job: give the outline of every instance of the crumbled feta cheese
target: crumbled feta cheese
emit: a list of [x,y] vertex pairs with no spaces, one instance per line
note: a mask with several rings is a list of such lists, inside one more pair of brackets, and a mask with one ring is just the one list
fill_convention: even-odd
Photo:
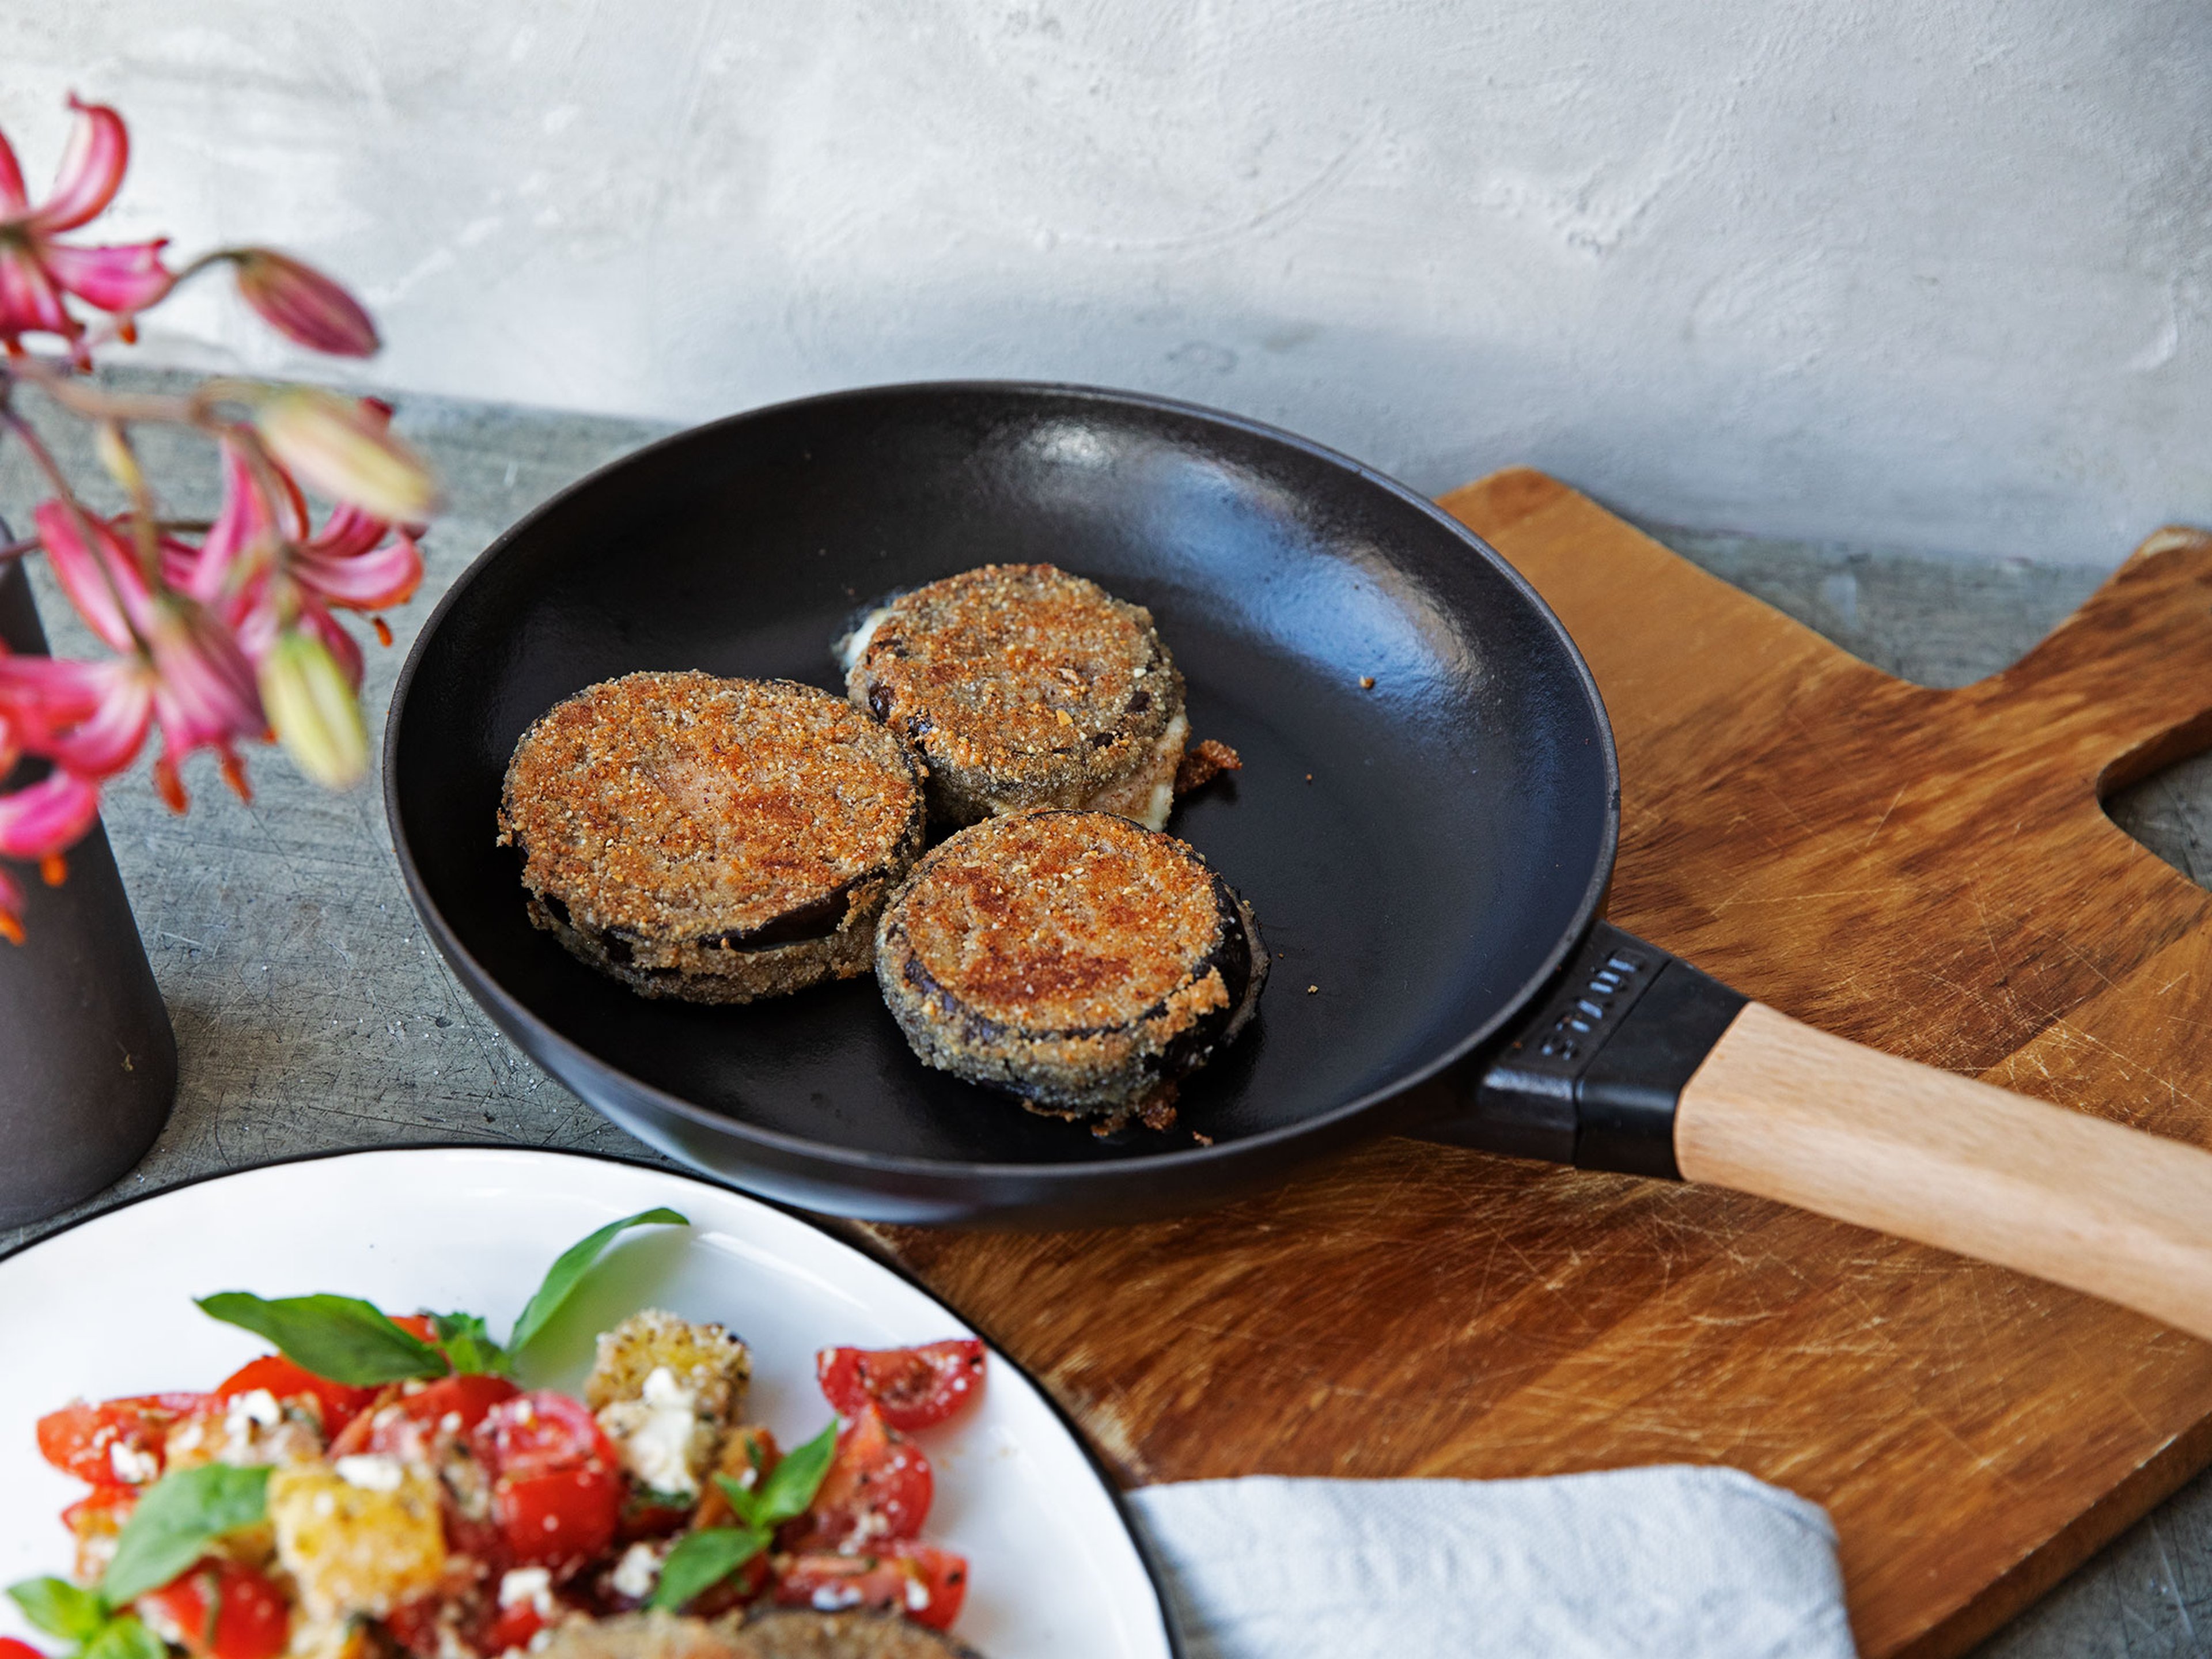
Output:
[[931,1595],[927,1585],[920,1579],[909,1579],[905,1587],[905,1605],[909,1612],[919,1613],[927,1609],[931,1602]]
[[116,1480],[128,1485],[145,1485],[156,1480],[161,1473],[161,1459],[153,1452],[139,1449],[118,1440],[110,1445],[109,1462]]
[[695,1395],[678,1382],[671,1368],[658,1365],[647,1376],[639,1401],[616,1401],[599,1413],[599,1423],[617,1444],[624,1466],[640,1484],[651,1490],[677,1497],[696,1496],[700,1487],[690,1467],[690,1452],[696,1426]]
[[890,614],[890,607],[881,607],[869,613],[850,634],[837,642],[835,650],[839,666],[848,674],[865,654],[875,632]]
[[816,1589],[811,1599],[811,1605],[815,1610],[828,1613],[845,1610],[860,1605],[862,1597],[858,1587],[844,1583],[823,1584]]
[[230,1403],[228,1417],[231,1421],[241,1421],[265,1427],[274,1427],[283,1420],[283,1409],[270,1390],[264,1389],[257,1389],[234,1397]]
[[339,1457],[333,1465],[336,1473],[347,1484],[360,1489],[384,1492],[396,1492],[403,1484],[404,1471],[398,1459],[387,1455],[364,1454]]
[[611,1588],[626,1597],[641,1601],[651,1595],[659,1578],[661,1565],[659,1555],[652,1544],[641,1541],[632,1544],[621,1558],[611,1578]]
[[541,1565],[512,1569],[504,1573],[498,1589],[498,1604],[502,1610],[526,1604],[532,1607],[541,1619],[550,1619],[553,1610],[550,1587],[551,1579],[549,1569]]

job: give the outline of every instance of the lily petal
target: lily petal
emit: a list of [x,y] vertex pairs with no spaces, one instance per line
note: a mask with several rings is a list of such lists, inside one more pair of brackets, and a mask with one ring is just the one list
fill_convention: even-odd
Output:
[[310,550],[325,557],[349,558],[368,552],[380,544],[391,527],[390,521],[374,516],[351,503],[343,503],[334,509],[318,534],[309,544]]
[[231,636],[203,616],[179,605],[164,603],[156,613],[149,635],[159,681],[153,696],[167,750],[179,758],[196,748],[233,738],[258,736],[266,728],[253,670]]
[[119,115],[109,106],[83,104],[72,94],[69,104],[80,116],[64,155],[52,195],[30,215],[26,223],[33,232],[48,234],[66,231],[84,224],[104,210],[118,192],[129,161],[128,132]]
[[11,219],[25,214],[28,208],[27,194],[19,162],[4,134],[0,134],[0,219]]
[[222,593],[238,562],[250,549],[278,538],[277,517],[251,464],[238,444],[227,441],[222,443],[223,491],[218,515],[201,544],[186,592],[204,603],[214,601]]
[[301,607],[301,622],[323,641],[356,696],[363,678],[364,661],[360,645],[331,614],[320,605],[307,601]]
[[331,603],[360,611],[380,610],[404,603],[417,589],[423,574],[423,561],[416,543],[402,533],[380,548],[348,557],[331,556],[312,545],[295,553],[289,569],[301,586],[316,592]]
[[82,329],[64,308],[61,291],[30,249],[18,243],[0,241],[0,341],[12,341],[22,333],[41,331],[73,338]]
[[168,239],[161,238],[146,243],[79,247],[46,242],[40,251],[47,275],[62,288],[101,310],[119,313],[132,313],[154,305],[167,294],[175,279],[161,264],[160,255]]
[[0,656],[0,714],[14,723],[34,748],[41,734],[64,728],[89,718],[98,708],[106,690],[103,671],[112,665],[9,653]]
[[143,662],[122,659],[90,666],[104,671],[101,697],[89,717],[39,744],[40,750],[66,769],[88,778],[105,778],[125,769],[135,758],[147,737],[154,710],[153,680]]
[[64,769],[54,770],[46,779],[0,797],[0,857],[33,860],[66,849],[85,834],[97,819],[100,792],[97,784]]
[[90,524],[100,544],[97,550],[87,546],[78,530],[77,515],[60,501],[47,501],[34,510],[33,520],[51,566],[78,612],[104,643],[120,652],[134,648],[133,622],[143,623],[149,600],[143,580],[124,544],[108,525],[94,518]]

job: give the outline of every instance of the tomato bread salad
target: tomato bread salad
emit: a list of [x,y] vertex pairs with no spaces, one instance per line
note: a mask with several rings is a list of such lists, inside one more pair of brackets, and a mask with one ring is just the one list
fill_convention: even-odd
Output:
[[[76,1541],[74,1572],[9,1587],[27,1620],[92,1659],[495,1659],[522,1652],[638,1659],[678,1651],[734,1659],[965,1654],[948,1636],[967,1591],[964,1559],[919,1540],[933,1496],[930,1462],[908,1434],[951,1419],[981,1388],[985,1350],[971,1339],[890,1351],[823,1350],[816,1373],[835,1416],[814,1438],[787,1449],[744,1411],[751,1365],[744,1343],[724,1328],[647,1309],[600,1334],[581,1399],[518,1381],[518,1362],[614,1237],[633,1226],[689,1224],[665,1208],[612,1222],[561,1255],[502,1344],[474,1314],[388,1316],[367,1301],[331,1294],[268,1299],[237,1291],[200,1298],[198,1307],[275,1346],[212,1389],[70,1403],[38,1423],[40,1454],[91,1489],[61,1516]],[[30,1644],[0,1638],[0,1659],[47,1659]]]

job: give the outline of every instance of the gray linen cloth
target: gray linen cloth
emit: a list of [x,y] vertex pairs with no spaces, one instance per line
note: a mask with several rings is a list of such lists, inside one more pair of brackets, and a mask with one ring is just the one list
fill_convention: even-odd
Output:
[[1852,1659],[1832,1527],[1820,1507],[1731,1468],[1662,1466],[1533,1480],[1346,1480],[1261,1477],[1170,1484],[1135,1490],[1128,1498],[1160,1561],[1192,1659],[1491,1659],[1638,1656],[1640,1659]]

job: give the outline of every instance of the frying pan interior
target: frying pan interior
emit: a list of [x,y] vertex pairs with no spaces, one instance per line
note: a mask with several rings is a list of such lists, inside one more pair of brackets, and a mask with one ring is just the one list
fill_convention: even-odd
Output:
[[[1465,1049],[1518,1006],[1585,927],[1608,874],[1613,837],[1612,744],[1593,686],[1557,622],[1494,554],[1423,501],[1340,458],[1264,428],[1152,399],[1051,387],[956,386],[879,389],[791,404],[684,433],[592,477],[512,530],[456,585],[415,650],[391,721],[386,787],[397,846],[433,936],[509,1035],[596,1107],[743,1185],[852,1213],[986,1213],[1018,1200],[988,1188],[989,1168],[1036,1176],[1210,1164],[1218,1176],[1304,1127],[1347,1119]],[[1097,1136],[921,1068],[865,978],[739,1009],[646,1000],[580,965],[526,921],[516,855],[493,844],[502,770],[521,731],[554,701],[633,669],[688,667],[842,687],[829,648],[862,601],[988,561],[1052,561],[1151,609],[1188,682],[1193,732],[1237,748],[1245,769],[1182,804],[1170,824],[1251,901],[1277,961],[1255,1026],[1186,1087],[1179,1129]],[[962,1182],[965,1198],[931,1210],[933,1170]],[[872,1204],[860,1187],[904,1191],[900,1205]]]

